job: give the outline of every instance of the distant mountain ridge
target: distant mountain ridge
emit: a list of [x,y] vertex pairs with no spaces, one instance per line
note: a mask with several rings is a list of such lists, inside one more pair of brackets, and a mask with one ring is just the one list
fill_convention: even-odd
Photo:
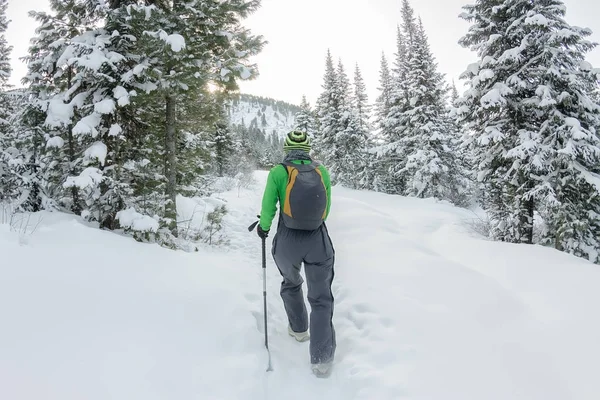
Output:
[[296,114],[301,110],[299,106],[282,101],[269,98],[245,94],[241,94],[236,99],[232,100],[229,114],[230,124],[234,126],[242,126],[261,130],[268,137],[272,136],[273,132],[281,139],[294,128]]

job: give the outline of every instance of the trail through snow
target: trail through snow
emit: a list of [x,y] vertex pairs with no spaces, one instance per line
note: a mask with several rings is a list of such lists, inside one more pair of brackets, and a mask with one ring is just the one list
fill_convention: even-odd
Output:
[[333,376],[317,380],[309,370],[308,343],[298,343],[288,336],[285,312],[278,294],[281,277],[268,255],[268,302],[269,334],[274,371],[266,373],[267,355],[263,345],[262,280],[260,240],[246,229],[258,212],[267,173],[257,172],[259,183],[251,190],[234,191],[215,196],[225,201],[229,210],[224,228],[232,243],[227,249],[203,249],[197,253],[174,252],[91,228],[72,216],[42,213],[43,223],[24,245],[8,227],[0,224],[0,398],[14,400],[105,400],[272,399],[383,400],[390,399],[473,400],[597,400],[600,396],[600,383],[596,378],[600,356],[600,319],[596,310],[600,300],[600,268],[551,249],[489,242],[469,234],[465,226],[472,213],[436,202],[334,188],[332,214],[328,226],[337,251],[334,322],[339,343]]

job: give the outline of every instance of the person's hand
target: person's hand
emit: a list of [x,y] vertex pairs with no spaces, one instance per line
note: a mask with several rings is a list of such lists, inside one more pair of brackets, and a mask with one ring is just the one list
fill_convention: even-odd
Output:
[[264,231],[261,227],[259,223],[257,226],[257,232],[258,236],[262,239],[266,239],[268,237],[269,231],[269,230]]

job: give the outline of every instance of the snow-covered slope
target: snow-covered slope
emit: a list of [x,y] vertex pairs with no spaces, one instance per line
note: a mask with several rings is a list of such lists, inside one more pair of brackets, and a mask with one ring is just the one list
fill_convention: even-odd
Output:
[[294,128],[295,116],[300,110],[299,107],[285,102],[251,95],[241,94],[239,98],[233,101],[230,110],[230,123],[234,125],[243,125],[249,128],[253,126],[263,131],[268,137],[275,131],[279,137],[283,137]]
[[581,260],[546,248],[487,242],[468,233],[464,223],[472,218],[470,212],[430,201],[336,188],[329,228],[337,249],[335,322],[338,338],[338,351],[333,375],[325,381],[314,378],[309,370],[308,343],[298,344],[287,335],[285,314],[277,292],[281,280],[272,260],[268,260],[268,316],[274,371],[266,374],[267,356],[263,347],[260,246],[258,238],[246,230],[258,210],[266,173],[257,173],[260,183],[250,190],[220,194],[231,210],[225,227],[232,243],[230,250],[206,249],[194,254],[171,251],[89,227],[69,215],[43,213],[40,228],[24,242],[5,225],[0,225],[0,398],[15,400],[90,400],[269,399],[384,400],[389,399],[476,400],[597,400],[600,396],[597,362],[600,358],[600,320],[597,309],[600,299],[600,268]]

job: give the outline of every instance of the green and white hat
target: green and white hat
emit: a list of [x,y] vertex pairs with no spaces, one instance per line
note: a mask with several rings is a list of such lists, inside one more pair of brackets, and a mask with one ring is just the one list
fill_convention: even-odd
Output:
[[284,151],[287,153],[293,150],[298,150],[306,152],[310,152],[311,148],[311,140],[305,132],[295,131],[291,131],[287,136],[285,140],[284,147]]

